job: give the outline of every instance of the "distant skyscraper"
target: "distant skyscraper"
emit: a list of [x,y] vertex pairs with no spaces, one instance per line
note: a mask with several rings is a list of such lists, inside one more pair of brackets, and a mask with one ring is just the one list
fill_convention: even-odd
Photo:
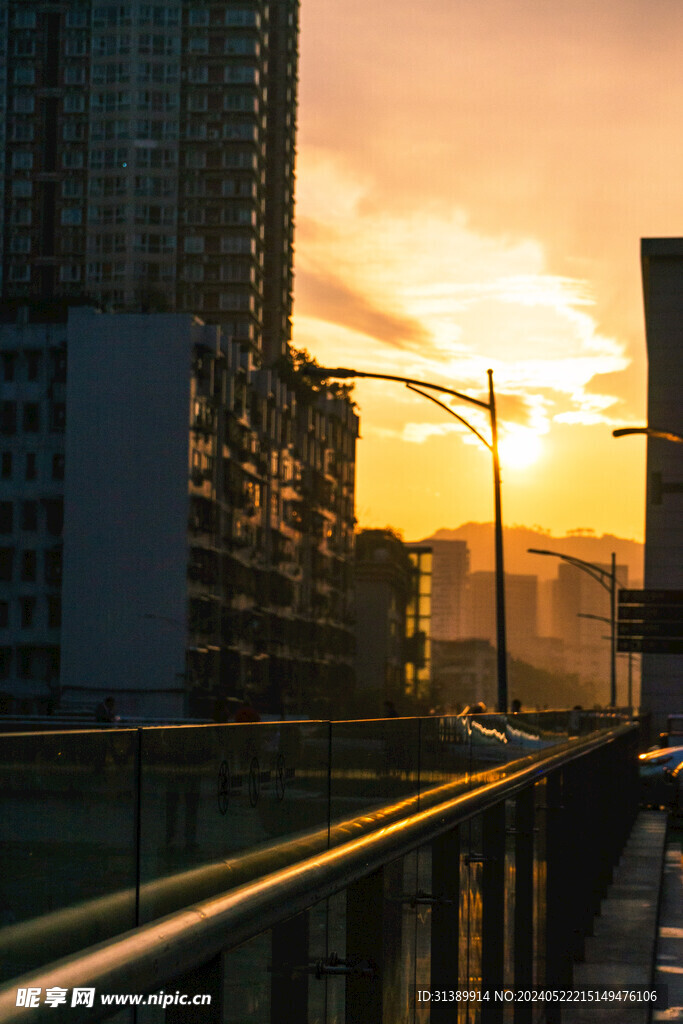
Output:
[[470,560],[469,549],[466,541],[431,538],[410,544],[411,550],[423,548],[432,552],[432,573],[431,636],[438,640],[454,640],[463,638],[466,634],[466,591]]
[[163,3],[62,0],[61,4],[0,0],[0,115],[7,129],[0,143],[0,178],[4,211],[2,235],[2,299],[20,305],[38,300],[91,301],[111,311],[188,311],[223,327],[230,338],[262,352],[267,363],[279,357],[290,336],[299,0],[167,0]]
[[[683,401],[681,392],[683,380],[683,239],[679,238],[643,239],[641,252],[649,373],[648,396],[648,424],[660,430],[683,434]],[[683,449],[681,445],[656,438],[647,438],[647,488],[645,566],[645,588],[659,590],[683,590]],[[643,653],[642,658],[642,682],[641,701],[644,708],[652,712],[655,735],[666,727],[666,715],[683,711],[683,655],[671,653]]]

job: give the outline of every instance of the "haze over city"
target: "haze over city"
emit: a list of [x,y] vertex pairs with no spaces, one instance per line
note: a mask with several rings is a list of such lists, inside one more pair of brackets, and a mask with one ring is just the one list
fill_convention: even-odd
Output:
[[[302,7],[294,344],[311,352],[323,364],[414,376],[483,397],[488,366],[493,368],[501,423],[504,519],[558,533],[581,528],[643,540],[645,443],[636,438],[613,440],[612,427],[644,422],[647,378],[639,252],[640,237],[674,234],[682,203],[675,174],[683,146],[678,129],[683,109],[679,63],[683,10],[669,0],[593,3],[577,0],[562,5],[492,0],[474,5],[428,0],[424,4],[323,0]],[[408,538],[492,516],[490,458],[478,441],[439,409],[396,385],[361,381],[354,390],[363,422],[358,452],[357,517],[362,526],[396,525]],[[470,406],[461,408],[478,428],[487,425]]]

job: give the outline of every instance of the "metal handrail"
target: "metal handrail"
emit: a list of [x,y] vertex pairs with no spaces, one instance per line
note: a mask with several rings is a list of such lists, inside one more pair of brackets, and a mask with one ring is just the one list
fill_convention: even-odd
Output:
[[[145,992],[158,988],[206,962],[220,952],[231,949],[316,904],[380,868],[510,797],[549,774],[638,729],[636,725],[626,724],[585,740],[578,740],[567,748],[499,780],[421,811],[360,838],[312,857],[220,896],[195,905],[23,976],[0,989],[0,1024],[16,1024],[27,1020],[26,1009],[15,1005],[17,986],[44,989],[58,983],[62,988],[91,987],[109,992]],[[68,1007],[39,1004],[29,1019],[88,1021],[101,1019],[115,1012],[111,1006]]]

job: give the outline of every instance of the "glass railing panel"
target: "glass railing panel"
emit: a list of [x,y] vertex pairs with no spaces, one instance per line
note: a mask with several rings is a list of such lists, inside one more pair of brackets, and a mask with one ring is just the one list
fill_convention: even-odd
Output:
[[271,1024],[272,946],[272,931],[266,931],[239,947],[223,955],[223,1009],[222,1024]]
[[147,921],[270,872],[326,848],[328,824],[328,775],[329,725],[311,722],[145,729],[142,739],[140,909],[141,921]]
[[420,808],[454,797],[467,788],[469,781],[471,749],[469,732],[466,719],[453,716],[423,718],[420,722]]
[[135,775],[137,732],[116,729],[101,731],[0,735],[0,921],[0,971],[4,981],[135,926],[136,846],[136,792]]
[[381,808],[390,808],[374,826],[378,827],[382,822],[414,813],[417,807],[419,752],[419,719],[388,719],[342,722],[333,722],[331,726],[330,795],[331,844],[335,845],[359,834],[357,829],[345,830],[343,823],[362,816],[366,818],[364,828],[373,827],[373,823],[369,815]]

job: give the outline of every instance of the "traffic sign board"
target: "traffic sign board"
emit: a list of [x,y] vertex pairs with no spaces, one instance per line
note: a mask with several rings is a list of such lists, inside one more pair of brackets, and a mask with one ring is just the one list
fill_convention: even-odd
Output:
[[617,651],[671,654],[683,654],[683,590],[620,590],[618,598]]

